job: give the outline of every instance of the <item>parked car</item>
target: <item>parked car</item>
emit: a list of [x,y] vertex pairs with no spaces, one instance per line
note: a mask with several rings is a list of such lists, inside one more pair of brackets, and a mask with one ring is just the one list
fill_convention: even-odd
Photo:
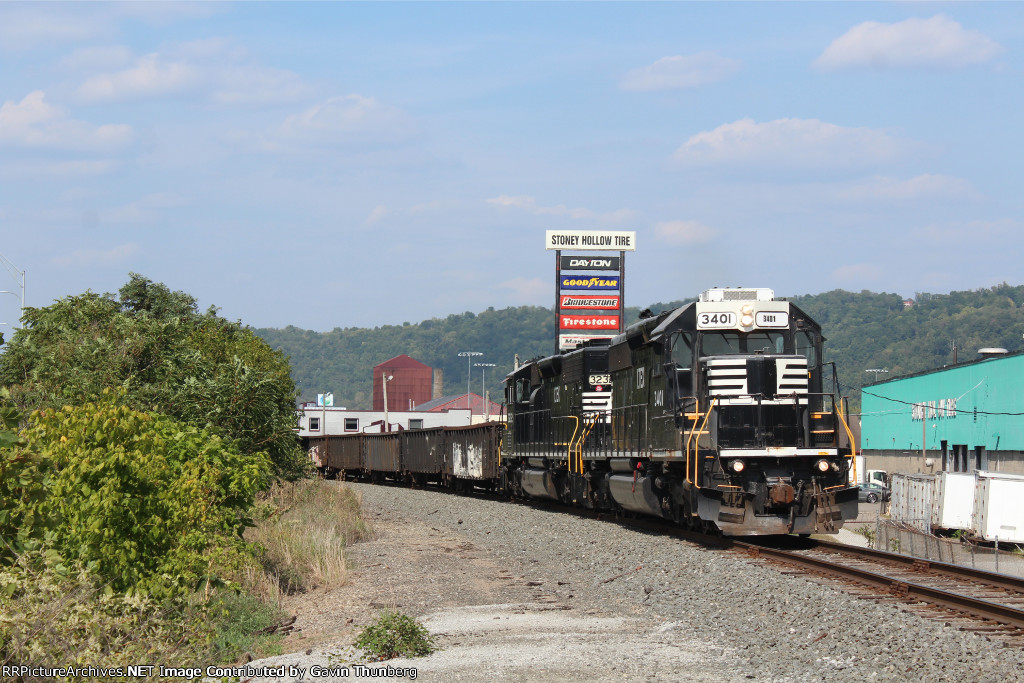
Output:
[[858,500],[861,502],[874,503],[880,501],[889,501],[891,496],[891,489],[875,482],[873,482],[859,484]]

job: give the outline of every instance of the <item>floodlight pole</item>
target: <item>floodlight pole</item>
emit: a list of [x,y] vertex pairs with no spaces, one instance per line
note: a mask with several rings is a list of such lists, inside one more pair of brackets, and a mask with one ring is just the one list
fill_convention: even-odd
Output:
[[496,367],[496,364],[492,363],[475,363],[474,367],[481,367],[482,375],[482,396],[484,403],[484,415],[485,419],[489,417],[489,402],[486,396],[486,389],[485,378],[486,368],[491,367]]
[[482,356],[483,352],[471,351],[464,351],[457,354],[460,357],[467,357],[467,405],[471,411],[469,396],[471,392],[470,388],[470,384],[472,364],[472,358],[475,356]]
[[[9,273],[20,288],[20,295],[21,315],[19,315],[19,320],[23,315],[25,307],[26,274],[26,270],[18,270],[16,266],[7,258],[0,254],[0,263]],[[4,290],[0,293],[8,293],[18,297],[16,293]]]

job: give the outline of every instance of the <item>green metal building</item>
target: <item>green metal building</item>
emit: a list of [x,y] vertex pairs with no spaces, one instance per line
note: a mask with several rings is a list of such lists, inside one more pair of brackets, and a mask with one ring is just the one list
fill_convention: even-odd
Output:
[[978,360],[897,378],[864,387],[862,391],[861,444],[866,468],[890,472],[929,473],[940,471],[968,472],[978,470],[1024,474],[1024,352],[1009,354],[1002,352]]

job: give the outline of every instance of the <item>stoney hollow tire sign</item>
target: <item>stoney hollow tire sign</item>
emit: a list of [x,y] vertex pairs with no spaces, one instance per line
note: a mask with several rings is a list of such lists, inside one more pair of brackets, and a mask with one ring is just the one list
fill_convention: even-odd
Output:
[[[625,252],[636,250],[636,232],[627,231],[548,230],[545,237],[546,250],[556,250],[555,273],[557,330],[556,339],[556,352],[560,353],[596,339],[607,339],[623,331],[624,307]],[[617,256],[602,254],[562,254],[563,250],[571,251],[620,252]]]

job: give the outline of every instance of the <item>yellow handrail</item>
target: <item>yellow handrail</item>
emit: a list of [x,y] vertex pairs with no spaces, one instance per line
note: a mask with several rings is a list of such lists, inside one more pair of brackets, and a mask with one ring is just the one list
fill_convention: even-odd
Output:
[[[716,397],[711,403],[707,411],[704,415],[704,419],[699,430],[696,431],[697,441],[694,448],[695,452],[699,451],[699,438],[704,432],[708,421],[718,399]],[[689,479],[690,446],[698,420],[695,420],[688,436],[686,450],[686,475]],[[697,482],[698,467],[699,465],[695,456],[694,469],[694,475],[692,483],[697,489],[701,488]],[[700,415],[699,408],[696,414]]]
[[853,475],[853,481],[857,483],[856,460],[856,447],[853,435],[842,412],[841,404],[836,404],[836,411],[842,423],[850,441],[852,464],[851,470]]

